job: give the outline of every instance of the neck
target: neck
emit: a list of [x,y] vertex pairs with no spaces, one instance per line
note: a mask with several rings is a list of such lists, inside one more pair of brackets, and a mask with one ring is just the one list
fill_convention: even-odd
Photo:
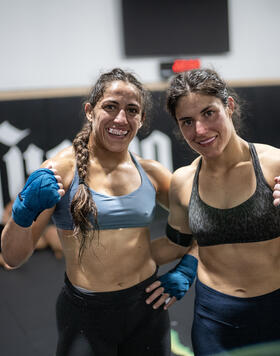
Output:
[[113,152],[106,149],[102,147],[96,145],[90,140],[89,144],[90,160],[96,164],[97,164],[105,168],[111,169],[117,166],[122,163],[126,162],[131,161],[131,157],[127,149],[123,151],[117,152]]
[[235,133],[231,138],[227,145],[223,151],[218,157],[212,158],[203,157],[203,167],[209,171],[218,172],[225,172],[229,170],[234,166],[239,163],[246,160],[250,159],[250,155],[248,147],[248,143],[237,135]]

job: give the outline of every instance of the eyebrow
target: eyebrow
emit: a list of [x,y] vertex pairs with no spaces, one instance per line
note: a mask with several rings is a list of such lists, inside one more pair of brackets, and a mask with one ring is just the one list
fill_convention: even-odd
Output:
[[137,104],[132,103],[128,104],[128,106],[140,107],[142,105],[138,104]]
[[[202,114],[207,111],[209,110],[209,107],[210,109],[212,105],[210,105],[200,111],[200,114]],[[179,117],[178,121],[182,121],[187,119],[191,119],[193,117],[186,117],[188,116],[180,118]]]
[[106,99],[102,102],[105,103],[109,103],[118,104],[118,102],[113,100],[107,99]]
[[[114,100],[107,99],[102,103],[111,103],[119,105],[119,102]],[[134,103],[129,103],[128,106],[140,107],[140,104]]]

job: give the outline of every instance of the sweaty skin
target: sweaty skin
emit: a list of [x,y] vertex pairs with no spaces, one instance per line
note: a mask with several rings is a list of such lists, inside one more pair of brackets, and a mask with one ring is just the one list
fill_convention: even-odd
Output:
[[[93,109],[88,103],[85,108],[88,120],[92,123],[92,132],[89,143],[89,149],[90,155],[87,182],[90,188],[100,193],[115,196],[128,194],[137,189],[141,183],[140,175],[132,160],[127,148],[129,143],[135,135],[142,123],[139,95],[134,86],[120,81],[115,81],[107,88],[103,96]],[[57,229],[65,258],[67,276],[74,285],[94,291],[110,291],[124,289],[134,285],[148,278],[155,272],[158,262],[152,254],[149,229],[145,227],[107,230],[101,230],[95,233],[92,241],[87,245],[80,263],[78,259],[79,241],[73,237],[73,231]],[[11,220],[7,224],[3,240],[4,244],[3,256],[10,266],[19,266],[29,258],[39,237],[50,218],[55,207],[41,213],[31,228],[21,229]],[[60,194],[64,195],[73,180],[76,164],[73,147],[69,147],[59,153],[50,160],[43,163],[42,167],[50,168],[54,170],[61,189]],[[168,208],[168,193],[171,177],[171,173],[159,163],[152,160],[145,160],[138,157],[139,162],[144,169],[155,188],[158,203],[164,207]],[[170,251],[173,256],[167,257],[172,260],[183,256],[186,251],[179,246],[175,246]]]
[[[248,143],[238,136],[234,130],[230,118],[234,109],[234,101],[229,99],[229,105],[225,108],[219,99],[210,96],[191,93],[188,97],[180,97],[176,110],[176,115],[180,129],[187,143],[203,157],[202,165],[199,175],[199,195],[203,202],[210,206],[220,209],[229,209],[241,204],[254,194],[256,187],[256,179],[249,150]],[[267,293],[279,288],[280,282],[279,268],[280,264],[280,237],[266,241],[206,246],[199,246],[199,256],[198,277],[201,282],[223,293],[239,297],[251,297]],[[190,166],[179,168],[173,175],[171,186],[170,214],[169,218],[172,226],[180,225],[184,214],[188,209],[194,176],[200,158],[196,158]],[[255,144],[261,167],[266,181],[273,191],[275,184],[275,178],[280,170],[280,158],[279,149],[263,144]]]

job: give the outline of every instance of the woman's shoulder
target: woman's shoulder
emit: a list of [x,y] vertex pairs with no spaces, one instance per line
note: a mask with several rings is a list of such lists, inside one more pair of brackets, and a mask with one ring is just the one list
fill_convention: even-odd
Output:
[[200,160],[200,157],[198,157],[192,162],[188,165],[180,167],[174,171],[172,179],[172,181],[178,181],[180,182],[182,180],[188,181],[193,180],[195,172],[196,172],[198,164]]
[[152,159],[144,159],[138,155],[134,155],[134,156],[142,167],[155,188],[158,195],[158,199],[161,200],[160,194],[163,196],[161,204],[165,206],[169,205],[166,203],[168,195],[168,192],[170,185],[172,174],[164,165],[157,161]]
[[140,155],[133,154],[133,155],[141,165],[147,174],[149,174],[153,176],[166,176],[171,177],[171,173],[169,169],[166,168],[163,164],[158,161],[151,159],[145,159],[139,156]]
[[261,153],[276,151],[280,152],[279,151],[279,148],[276,147],[268,144],[260,143],[254,143],[254,147],[255,146],[258,153],[260,152]]
[[184,182],[188,182],[192,183],[193,178],[199,161],[200,157],[196,158],[190,165],[184,166],[177,169],[172,173],[164,165],[159,162],[155,160],[149,159],[144,159],[138,155],[134,155],[145,171],[148,175],[156,180],[160,180],[164,179],[172,182],[172,184],[180,184],[180,185]]
[[272,162],[276,163],[278,161],[280,164],[280,149],[276,147],[266,144],[254,143],[258,156],[260,160],[267,160],[268,162]]
[[71,183],[73,179],[75,170],[75,154],[72,146],[70,146],[60,151],[53,157],[43,162],[42,167],[46,167],[49,166],[57,171],[57,174],[62,178],[64,186],[67,189]]
[[193,181],[197,168],[200,158],[196,158],[190,165],[184,166],[179,168],[173,173],[171,182],[170,191],[171,200],[176,203],[183,206],[189,205],[188,204],[193,185]]
[[280,175],[280,149],[276,147],[270,145],[264,144],[260,144],[256,143],[255,146],[261,166],[264,174],[270,185],[274,185],[274,177]]

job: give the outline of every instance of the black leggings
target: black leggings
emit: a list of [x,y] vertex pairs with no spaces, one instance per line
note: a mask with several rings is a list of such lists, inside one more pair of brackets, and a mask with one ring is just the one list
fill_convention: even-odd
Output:
[[155,273],[153,276],[133,287],[123,290],[111,292],[100,292],[89,295],[83,293],[76,289],[65,275],[65,284],[57,300],[57,323],[59,335],[56,356],[153,356],[170,356],[170,325],[168,312],[161,308],[157,310],[153,310],[152,306],[145,303],[147,296],[145,288],[158,278]]
[[221,355],[231,355],[227,351],[239,348],[238,355],[280,355],[280,289],[268,294],[250,298],[241,298],[228,295],[219,292],[205,285],[197,279],[196,286],[195,311],[192,332],[192,341],[194,352],[196,356],[216,355],[221,353]]

